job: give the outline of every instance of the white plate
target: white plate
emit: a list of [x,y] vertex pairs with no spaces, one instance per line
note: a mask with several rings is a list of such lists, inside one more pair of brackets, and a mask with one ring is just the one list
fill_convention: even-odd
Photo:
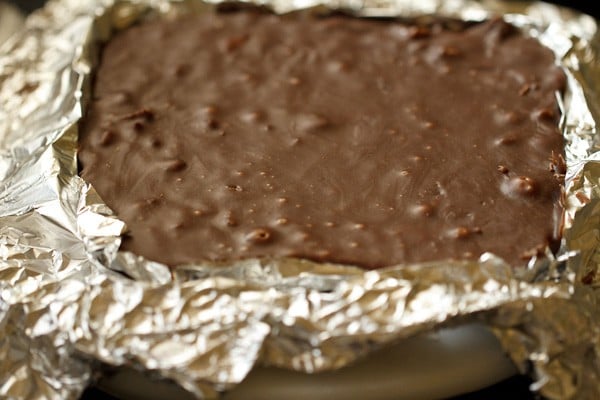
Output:
[[[447,328],[435,333],[409,339],[381,350],[350,366],[337,371],[310,375],[273,368],[255,368],[245,380],[222,400],[329,400],[334,399],[355,400],[412,400],[445,398],[484,388],[516,374],[516,369],[504,353],[495,337],[485,328],[477,323],[453,328]],[[130,370],[124,370],[99,382],[100,388],[123,399],[134,400],[191,399],[192,397],[171,383],[151,381],[141,373]]]

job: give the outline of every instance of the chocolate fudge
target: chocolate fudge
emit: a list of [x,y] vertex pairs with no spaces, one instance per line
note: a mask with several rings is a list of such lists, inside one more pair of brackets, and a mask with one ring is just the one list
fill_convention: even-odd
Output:
[[293,257],[372,268],[442,259],[475,259],[485,252],[497,254],[513,265],[521,265],[560,238],[560,194],[564,175],[563,146],[556,95],[565,88],[565,77],[551,51],[498,18],[477,24],[438,20],[420,24],[392,19],[377,20],[340,15],[316,16],[305,12],[279,16],[258,9],[149,20],[121,32],[105,45],[95,77],[93,96],[81,125],[79,157],[82,176],[129,227],[121,248],[171,266],[206,261],[227,261],[258,257]]

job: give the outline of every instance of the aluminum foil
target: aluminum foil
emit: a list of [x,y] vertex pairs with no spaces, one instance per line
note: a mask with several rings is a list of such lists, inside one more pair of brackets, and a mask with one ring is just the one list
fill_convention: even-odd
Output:
[[265,3],[279,13],[317,5],[353,10],[357,15],[414,16],[434,14],[478,21],[499,14],[551,48],[568,75],[568,90],[560,100],[563,111],[562,129],[567,142],[567,158],[565,235],[560,253],[532,260],[526,268],[514,269],[489,253],[476,262],[441,262],[393,267],[376,271],[290,259],[250,260],[222,266],[196,265],[170,271],[167,267],[118,250],[124,225],[103,202],[91,186],[78,177],[76,157],[77,123],[86,107],[99,41],[108,40],[115,30],[122,29],[152,13],[204,12],[212,6],[196,1],[140,0],[55,0],[28,19],[25,30],[0,48],[0,397],[19,399],[76,399],[104,365],[133,367],[174,381],[200,398],[211,398],[239,383],[257,363],[312,373],[340,367],[386,343],[460,321],[478,321],[491,327],[522,372],[530,373],[536,382],[532,389],[551,399],[595,399],[600,397],[600,251],[600,156],[595,126],[600,114],[600,42],[595,19],[546,4],[459,0],[448,1],[374,0],[269,0]]

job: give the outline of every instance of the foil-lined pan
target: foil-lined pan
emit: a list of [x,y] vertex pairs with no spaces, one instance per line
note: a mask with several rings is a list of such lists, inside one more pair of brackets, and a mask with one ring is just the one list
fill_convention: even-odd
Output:
[[20,399],[76,399],[104,364],[132,367],[172,380],[200,398],[211,398],[239,383],[257,363],[312,373],[342,367],[379,346],[457,322],[477,321],[490,327],[521,371],[535,378],[533,388],[549,399],[594,399],[600,397],[600,298],[599,293],[600,160],[596,131],[600,108],[600,44],[597,23],[591,17],[542,3],[458,0],[449,1],[371,0],[269,0],[263,3],[280,13],[311,7],[341,8],[362,16],[393,16],[414,17],[431,14],[477,21],[498,14],[551,48],[568,76],[568,89],[560,101],[563,112],[561,128],[566,139],[565,232],[559,254],[532,259],[527,268],[514,269],[492,254],[485,254],[476,262],[439,262],[391,267],[377,271],[291,259],[248,260],[227,265],[195,265],[174,269],[118,250],[125,227],[88,184],[77,176],[77,123],[84,112],[100,43],[110,39],[112,34],[152,14],[209,12],[213,5],[197,1],[139,0],[55,0],[29,18],[23,31],[0,48],[0,397]]

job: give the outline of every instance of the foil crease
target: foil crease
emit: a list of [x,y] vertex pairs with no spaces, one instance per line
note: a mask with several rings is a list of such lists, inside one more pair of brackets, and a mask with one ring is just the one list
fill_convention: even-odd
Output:
[[376,271],[290,259],[247,260],[228,265],[190,265],[171,271],[167,267],[118,250],[125,227],[90,186],[76,175],[77,122],[86,106],[98,42],[108,40],[113,32],[128,26],[151,13],[205,12],[211,5],[197,1],[139,0],[55,0],[27,20],[26,28],[3,45],[0,51],[0,397],[15,399],[76,399],[104,365],[131,367],[173,380],[199,398],[212,398],[238,384],[257,363],[312,373],[341,367],[382,345],[453,323],[475,320],[490,327],[521,371],[532,375],[536,382],[532,388],[550,399],[594,399],[600,397],[600,271],[600,156],[595,122],[599,116],[600,42],[596,21],[590,17],[543,3],[455,0],[451,1],[369,0],[271,0],[264,3],[281,13],[309,7],[343,8],[365,16],[421,16],[429,13],[477,21],[498,14],[552,48],[568,77],[568,90],[560,100],[563,111],[561,127],[566,139],[565,233],[560,253],[532,260],[527,269],[514,269],[491,254],[484,254],[478,262],[442,262],[392,267]]

